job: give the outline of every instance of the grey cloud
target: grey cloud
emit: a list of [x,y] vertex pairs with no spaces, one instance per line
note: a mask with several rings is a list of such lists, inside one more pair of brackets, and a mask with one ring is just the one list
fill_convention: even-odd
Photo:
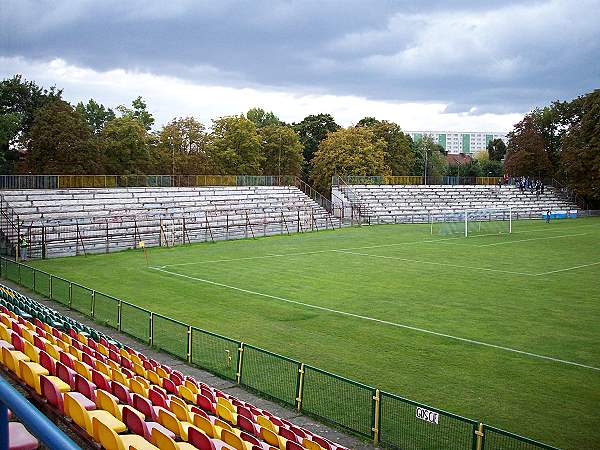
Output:
[[600,80],[600,0],[535,2],[477,1],[387,1],[367,2],[355,0],[333,2],[313,1],[198,2],[194,1],[151,2],[85,1],[38,2],[10,0],[4,3],[0,21],[0,55],[40,59],[60,58],[98,70],[123,68],[179,77],[199,82],[235,86],[267,86],[279,89],[293,88],[299,91],[363,96],[372,99],[402,101],[433,101],[449,103],[449,111],[504,112],[521,112],[558,98],[570,98],[597,87]]

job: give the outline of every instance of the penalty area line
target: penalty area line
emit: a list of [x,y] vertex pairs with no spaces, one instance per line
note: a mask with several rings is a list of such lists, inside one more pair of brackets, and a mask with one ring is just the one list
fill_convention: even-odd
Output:
[[533,353],[512,348],[447,334],[412,326],[393,322],[348,312],[320,306],[306,303],[277,296],[241,288],[201,278],[170,271],[164,269],[159,267],[149,267],[149,268],[166,274],[191,280],[236,291],[258,296],[327,312],[368,321],[374,322],[436,336],[472,344],[505,351],[568,365],[600,371],[600,368],[584,364]]

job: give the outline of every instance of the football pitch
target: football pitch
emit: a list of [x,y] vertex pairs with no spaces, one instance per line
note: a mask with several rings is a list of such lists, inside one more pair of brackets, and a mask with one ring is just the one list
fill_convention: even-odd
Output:
[[587,218],[551,221],[514,221],[512,234],[483,233],[471,236],[430,234],[429,225],[387,225],[358,227],[315,233],[148,249],[147,264],[142,250],[30,262],[35,267],[175,319],[261,347],[381,389],[564,448],[581,449],[600,448],[600,218]]

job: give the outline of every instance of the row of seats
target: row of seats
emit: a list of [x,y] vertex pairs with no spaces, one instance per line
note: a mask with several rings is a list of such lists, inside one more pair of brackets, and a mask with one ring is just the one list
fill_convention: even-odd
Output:
[[533,194],[529,192],[522,192],[514,186],[456,186],[390,185],[354,185],[340,187],[342,195],[353,204],[360,206],[364,214],[376,218],[416,214],[441,213],[458,210],[469,209],[489,209],[496,208],[511,209],[516,213],[523,213],[527,212],[538,213],[549,210],[566,210],[577,209],[577,206],[565,200],[551,187],[546,188],[544,194]]
[[18,298],[16,292],[6,287],[0,287],[5,303],[0,306],[0,340],[2,365],[14,378],[30,388],[33,395],[57,415],[69,417],[81,434],[109,449],[130,449],[273,450],[345,450],[343,447],[257,407],[204,384],[115,341],[110,342],[101,336],[98,340],[71,327],[67,333],[37,318],[28,321],[14,311],[22,309],[11,300]]

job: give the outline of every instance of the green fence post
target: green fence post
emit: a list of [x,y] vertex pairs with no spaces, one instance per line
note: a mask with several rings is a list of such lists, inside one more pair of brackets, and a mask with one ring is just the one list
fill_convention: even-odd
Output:
[[242,368],[243,359],[244,343],[240,341],[240,346],[238,349],[238,368],[236,376],[237,378],[237,382],[238,386],[241,382]]
[[154,333],[153,332],[153,321],[154,323],[153,316],[154,314],[151,310],[150,314],[149,323],[149,344],[152,348],[153,344],[153,337]]
[[72,309],[72,282],[69,282],[69,296],[68,305],[69,309]]
[[191,364],[192,358],[192,326],[189,326],[188,329],[188,338],[187,347],[188,345],[187,354],[187,362]]
[[298,381],[298,389],[296,398],[297,404],[297,411],[299,412],[301,411],[302,401],[303,388],[304,382],[304,374],[305,372],[304,367],[304,363],[301,363],[299,370]]
[[373,433],[373,438],[374,446],[377,447],[379,443],[380,423],[380,390],[376,388],[375,395],[371,398],[373,398],[373,406],[374,410],[373,419],[373,425],[372,429]]

